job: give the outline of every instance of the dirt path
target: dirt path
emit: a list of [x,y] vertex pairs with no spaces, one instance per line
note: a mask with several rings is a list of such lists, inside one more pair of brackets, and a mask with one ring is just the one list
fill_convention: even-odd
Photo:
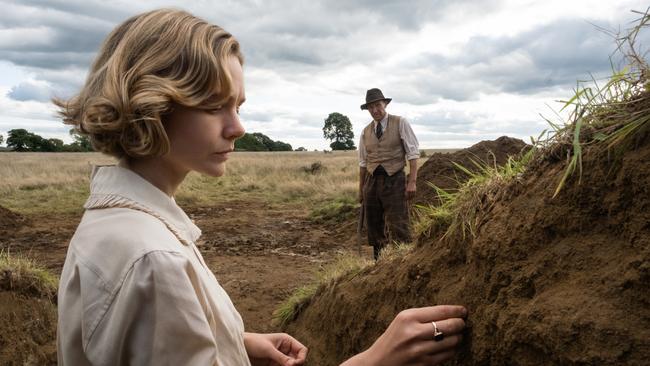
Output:
[[[278,330],[272,324],[272,313],[295,289],[311,281],[315,272],[325,263],[329,262],[339,253],[346,250],[356,250],[353,224],[349,224],[336,228],[314,223],[308,217],[309,209],[295,205],[278,204],[274,205],[261,202],[238,201],[206,207],[183,207],[189,215],[203,231],[199,246],[207,263],[230,296],[243,317],[247,330],[261,332]],[[80,219],[78,215],[39,215],[26,218],[18,228],[0,231],[2,239],[0,249],[15,254],[22,254],[35,259],[56,274],[60,274],[69,242]],[[370,247],[365,247],[365,253],[370,256]]]

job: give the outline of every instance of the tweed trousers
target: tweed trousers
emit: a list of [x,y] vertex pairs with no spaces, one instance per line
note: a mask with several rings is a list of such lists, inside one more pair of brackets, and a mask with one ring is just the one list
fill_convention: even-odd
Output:
[[375,260],[381,251],[389,241],[410,242],[411,238],[408,207],[405,195],[406,179],[404,172],[400,171],[391,176],[385,175],[372,175],[368,176],[364,185],[364,197],[365,213],[369,245],[373,246]]

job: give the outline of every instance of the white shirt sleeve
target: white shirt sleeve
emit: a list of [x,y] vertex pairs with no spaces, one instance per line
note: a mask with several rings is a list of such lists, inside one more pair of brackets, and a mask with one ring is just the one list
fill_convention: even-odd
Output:
[[179,254],[169,252],[160,251],[148,253],[136,262],[124,278],[123,283],[87,344],[86,353],[93,365],[113,364],[152,365],[217,365],[217,344],[206,315],[209,304],[202,304],[201,296],[202,288],[193,267],[186,258]]
[[365,128],[361,131],[360,135],[359,146],[359,166],[362,167],[367,167],[367,155],[366,148],[364,142],[364,134]]
[[401,116],[400,128],[399,133],[403,143],[406,154],[406,160],[411,160],[420,158],[419,144],[417,139],[407,119]]

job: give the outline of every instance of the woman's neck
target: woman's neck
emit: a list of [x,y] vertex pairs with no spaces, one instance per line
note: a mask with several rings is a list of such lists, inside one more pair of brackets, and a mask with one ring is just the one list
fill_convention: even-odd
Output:
[[172,198],[189,171],[176,171],[170,163],[160,158],[126,159],[121,159],[118,165],[134,172]]

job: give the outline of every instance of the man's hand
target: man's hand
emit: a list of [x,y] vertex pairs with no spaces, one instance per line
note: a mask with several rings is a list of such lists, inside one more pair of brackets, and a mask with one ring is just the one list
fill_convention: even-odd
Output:
[[286,366],[303,365],[307,355],[308,349],[294,338],[287,334],[283,333],[266,334],[252,333],[244,333],[244,342],[247,353],[253,366]]
[[414,182],[408,181],[410,182],[407,182],[406,190],[405,195],[406,193],[406,199],[409,200],[413,199],[415,197],[416,189],[416,183]]

